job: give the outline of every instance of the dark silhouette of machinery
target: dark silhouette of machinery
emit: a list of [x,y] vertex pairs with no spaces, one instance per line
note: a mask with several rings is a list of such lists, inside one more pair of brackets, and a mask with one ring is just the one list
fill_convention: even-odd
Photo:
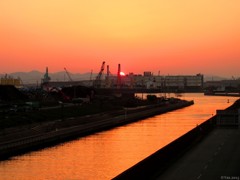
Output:
[[97,76],[94,82],[93,81],[93,86],[96,88],[100,88],[101,86],[101,81],[102,75],[104,71],[105,65],[105,61],[103,61],[102,64],[100,71]]
[[46,71],[42,80],[41,79],[42,83],[45,83],[46,84],[47,82],[48,84],[51,79],[48,73],[48,67],[46,67]]
[[70,101],[71,99],[71,97],[70,97],[63,92],[61,88],[53,87],[49,89],[49,93],[54,96],[56,97],[54,98],[59,98],[61,100],[67,102],[65,101]]
[[65,71],[70,81],[74,81],[73,80],[70,75],[66,68],[64,68]]

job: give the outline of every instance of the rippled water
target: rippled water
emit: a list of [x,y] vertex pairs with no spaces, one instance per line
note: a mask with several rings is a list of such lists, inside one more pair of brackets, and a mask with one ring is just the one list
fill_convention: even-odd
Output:
[[[99,133],[68,142],[60,144],[56,146],[14,157],[8,160],[0,162],[0,179],[19,179],[23,180],[30,179],[55,179],[64,180],[69,179],[73,180],[104,179],[110,179],[114,177],[143,159],[169,143],[178,137],[187,132],[197,125],[203,122],[215,114],[217,109],[223,109],[231,105],[237,98],[233,97],[225,97],[203,96],[203,94],[183,94],[182,99],[190,100],[194,100],[195,104],[192,106],[164,114],[159,115],[124,126],[115,128],[111,130]],[[174,97],[174,94],[169,95]]]

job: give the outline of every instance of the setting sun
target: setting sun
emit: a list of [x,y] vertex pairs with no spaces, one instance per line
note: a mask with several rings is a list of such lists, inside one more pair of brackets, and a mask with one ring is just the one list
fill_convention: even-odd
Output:
[[125,76],[125,73],[124,72],[120,72],[121,77],[122,76]]

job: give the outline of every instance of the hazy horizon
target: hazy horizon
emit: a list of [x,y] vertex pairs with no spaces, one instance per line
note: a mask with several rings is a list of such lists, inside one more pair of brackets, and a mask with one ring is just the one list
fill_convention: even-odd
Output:
[[[239,78],[240,76],[231,76],[233,75],[227,76],[223,76],[216,74],[212,74],[194,73],[189,74],[191,73],[171,74],[162,74],[160,73],[159,75],[162,76],[168,76],[168,75],[172,76],[177,75],[181,76],[188,75],[193,75],[201,74],[207,76],[214,76],[224,78],[233,78],[231,77]],[[18,71],[6,73],[4,72],[0,72],[0,75],[9,75],[19,73],[35,73],[33,72],[44,74],[46,73],[46,69],[44,70],[38,70],[34,69],[29,71]],[[76,74],[82,75],[87,74],[98,74],[99,72],[100,71],[92,72],[91,71],[85,72],[71,72],[69,71],[67,72],[73,75]],[[149,69],[149,71],[145,71],[141,72],[137,73],[133,72],[126,73],[124,72],[127,76],[130,73],[132,73],[136,75],[140,74],[142,75],[145,73],[143,72],[152,72],[153,76],[157,76],[158,74],[158,72],[154,72],[150,71]],[[51,74],[66,73],[66,71],[64,70],[55,71],[53,72],[48,70],[48,73]],[[117,72],[111,72],[112,75],[117,75]],[[103,74],[106,74],[106,67],[103,72]]]
[[[21,79],[24,83],[31,84],[38,84],[44,76],[45,72],[36,70],[31,70],[33,71],[25,72],[17,72],[7,73],[8,77],[9,76],[13,78],[21,78]],[[69,72],[70,75],[74,82],[75,81],[88,80],[93,79],[97,76],[98,72],[93,72],[91,76],[91,72],[80,73],[75,73]],[[51,81],[68,81],[69,79],[65,71],[53,72],[50,71],[49,74]],[[236,79],[240,79],[240,77],[232,77],[234,76],[227,77],[211,74],[203,74],[205,82],[213,80],[213,81],[228,80]],[[197,75],[195,74],[159,74],[162,76],[166,76],[171,75],[169,76],[180,75]],[[6,74],[4,74],[0,72],[0,78],[4,77]],[[106,74],[106,71],[104,71],[103,76],[107,75]],[[112,75],[116,75],[116,73],[112,73]],[[142,73],[138,73],[142,75],[143,75],[143,71]],[[152,74],[155,75],[159,75],[157,74]]]

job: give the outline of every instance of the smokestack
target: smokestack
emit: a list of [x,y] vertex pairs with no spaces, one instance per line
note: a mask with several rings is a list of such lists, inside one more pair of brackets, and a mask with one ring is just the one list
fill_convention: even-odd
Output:
[[118,76],[120,76],[121,69],[121,65],[119,63],[118,65]]
[[110,74],[109,65],[107,65],[107,76],[108,78]]
[[117,87],[119,88],[121,84],[121,78],[120,74],[121,70],[121,66],[122,65],[118,64],[118,68],[117,77]]

